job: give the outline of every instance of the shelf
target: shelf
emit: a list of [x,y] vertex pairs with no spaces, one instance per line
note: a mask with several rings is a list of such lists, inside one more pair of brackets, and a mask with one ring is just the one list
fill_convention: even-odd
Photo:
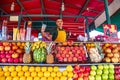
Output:
[[[0,66],[15,66],[19,65],[24,66],[24,65],[31,66],[55,66],[64,67],[68,65],[70,65],[74,66],[76,64],[35,64],[37,63],[33,64],[29,64],[19,63],[0,63]],[[105,64],[109,64],[120,65],[120,63],[90,63],[88,64],[80,64],[78,65],[85,66],[97,65],[101,64],[101,65]]]

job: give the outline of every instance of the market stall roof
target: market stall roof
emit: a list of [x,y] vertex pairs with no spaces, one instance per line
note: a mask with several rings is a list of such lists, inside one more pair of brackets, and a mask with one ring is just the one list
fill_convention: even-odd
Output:
[[[0,24],[2,24],[2,21],[5,19],[9,19],[9,15],[19,15],[22,14],[22,19],[21,26],[25,25],[24,24],[24,21],[46,21],[54,21],[59,18],[62,18],[65,23],[84,23],[86,16],[88,19],[88,24],[91,24],[104,10],[104,0],[1,0],[0,3],[0,12],[1,14],[0,19],[1,23]],[[73,26],[75,25],[71,26],[65,27],[67,31],[71,31],[71,32],[79,35],[81,28],[80,30],[80,26]],[[17,23],[9,22],[8,27],[12,29],[14,27],[11,25],[17,26]],[[113,0],[108,0],[108,3],[111,4]],[[4,15],[8,15],[7,17],[3,16]],[[13,8],[13,12],[12,10],[11,8]],[[14,4],[14,5],[11,4],[15,3]]]

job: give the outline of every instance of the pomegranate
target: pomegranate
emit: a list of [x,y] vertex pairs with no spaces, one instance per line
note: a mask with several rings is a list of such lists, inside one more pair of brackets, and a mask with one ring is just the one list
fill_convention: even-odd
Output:
[[6,58],[11,58],[11,54],[9,52],[7,55],[6,53]]
[[11,63],[13,63],[14,58],[13,60],[13,58],[8,58],[8,62]]
[[14,63],[18,63],[19,62],[19,58],[14,58]]
[[6,55],[3,53],[4,54],[0,54],[1,59],[2,58],[5,58]]

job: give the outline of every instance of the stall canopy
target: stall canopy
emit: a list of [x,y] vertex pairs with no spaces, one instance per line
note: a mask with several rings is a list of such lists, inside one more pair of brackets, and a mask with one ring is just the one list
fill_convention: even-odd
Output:
[[[12,15],[18,15],[22,14],[22,20],[20,26],[20,27],[23,26],[25,21],[53,21],[53,22],[58,18],[62,18],[65,24],[66,23],[75,23],[79,25],[77,26],[67,26],[64,28],[68,31],[72,32],[72,34],[76,34],[79,35],[81,28],[81,26],[85,25],[84,23],[85,19],[88,19],[88,24],[90,25],[104,10],[104,0],[1,0],[0,3],[0,14],[1,12],[0,21],[1,21],[0,24],[2,24],[2,21],[5,19],[9,19],[9,16]],[[8,25],[9,29],[11,29],[19,24],[16,22],[9,22]],[[111,4],[113,0],[108,0],[108,3]],[[40,25],[35,25],[32,27],[38,28],[39,26]],[[47,25],[49,26],[50,25],[51,27],[51,24]],[[7,16],[7,17],[5,16],[6,14]],[[79,23],[81,24],[78,24]]]

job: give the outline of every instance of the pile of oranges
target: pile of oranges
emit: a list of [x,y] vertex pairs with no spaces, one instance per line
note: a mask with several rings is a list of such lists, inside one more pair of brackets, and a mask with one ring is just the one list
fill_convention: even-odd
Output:
[[29,66],[5,66],[3,67],[4,68],[0,67],[0,80],[72,80],[73,74],[71,66],[65,67],[67,68],[63,71],[61,71],[60,72],[59,67],[41,67],[35,66],[37,67]]

